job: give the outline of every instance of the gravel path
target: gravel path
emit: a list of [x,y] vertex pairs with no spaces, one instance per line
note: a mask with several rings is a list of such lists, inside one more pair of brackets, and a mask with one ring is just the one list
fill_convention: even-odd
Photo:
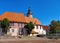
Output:
[[25,39],[19,38],[12,38],[10,39],[0,39],[0,43],[60,43],[60,39],[59,39],[55,40],[57,39],[52,39],[40,38],[29,38]]

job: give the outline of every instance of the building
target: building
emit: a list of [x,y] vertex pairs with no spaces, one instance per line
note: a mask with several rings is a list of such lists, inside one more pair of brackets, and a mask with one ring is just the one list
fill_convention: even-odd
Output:
[[5,12],[4,14],[0,15],[0,21],[1,21],[5,18],[7,18],[9,20],[10,24],[11,29],[10,27],[9,30],[8,29],[7,34],[10,34],[11,36],[24,35],[26,32],[24,28],[25,25],[31,21],[34,25],[35,28],[32,30],[31,35],[34,34],[35,35],[40,34],[44,34],[45,36],[46,32],[43,28],[41,23],[38,19],[34,18],[33,17],[30,9],[28,9],[28,11],[27,16],[24,16],[24,14],[21,14],[13,12]]
[[49,33],[50,26],[43,26],[43,28],[46,32],[46,35],[50,34]]

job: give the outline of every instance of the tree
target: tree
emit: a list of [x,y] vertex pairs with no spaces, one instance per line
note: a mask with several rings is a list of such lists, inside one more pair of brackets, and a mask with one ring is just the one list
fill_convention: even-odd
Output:
[[1,22],[1,24],[2,32],[6,34],[7,32],[7,30],[9,26],[9,20],[6,18],[4,18]]
[[50,26],[49,34],[50,32],[50,34],[55,33],[58,31],[60,31],[60,21],[58,21],[52,20]]
[[28,22],[30,23],[26,23],[28,24],[24,26],[28,34],[30,34],[32,30],[34,27],[33,23],[32,22]]

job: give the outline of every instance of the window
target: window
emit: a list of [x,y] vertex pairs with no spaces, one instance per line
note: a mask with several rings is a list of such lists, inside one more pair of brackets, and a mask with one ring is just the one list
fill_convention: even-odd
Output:
[[12,29],[12,32],[14,32],[14,29]]
[[22,23],[21,26],[23,25]]
[[38,30],[38,26],[37,24],[37,28]]
[[18,23],[20,24],[18,25],[22,27],[23,24],[22,23]]
[[20,27],[24,26],[24,23],[18,23],[18,26],[22,26]]
[[24,27],[24,24],[23,25]]
[[18,23],[18,26],[21,26],[21,23]]
[[14,23],[10,23],[10,26],[14,26]]
[[40,29],[40,26],[38,24],[38,29]]
[[41,30],[41,26],[40,24],[40,28]]
[[23,28],[24,27],[24,23],[22,23]]

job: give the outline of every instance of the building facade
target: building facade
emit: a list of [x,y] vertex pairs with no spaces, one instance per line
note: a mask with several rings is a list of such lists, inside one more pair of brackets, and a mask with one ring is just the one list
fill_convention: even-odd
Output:
[[10,27],[8,31],[7,29],[7,34],[10,34],[12,36],[23,35],[27,34],[24,28],[24,27],[27,23],[32,22],[34,25],[34,29],[31,31],[35,31],[30,33],[32,34],[31,35],[34,33],[35,36],[37,34],[35,33],[40,34],[44,34],[45,35],[46,34],[46,30],[43,29],[41,22],[37,19],[32,17],[32,13],[31,15],[30,10],[29,8],[27,15],[28,16],[24,16],[24,14],[22,14],[11,12],[5,12],[4,14],[0,15],[0,21],[1,21],[5,18],[7,18],[8,19],[10,23]]

